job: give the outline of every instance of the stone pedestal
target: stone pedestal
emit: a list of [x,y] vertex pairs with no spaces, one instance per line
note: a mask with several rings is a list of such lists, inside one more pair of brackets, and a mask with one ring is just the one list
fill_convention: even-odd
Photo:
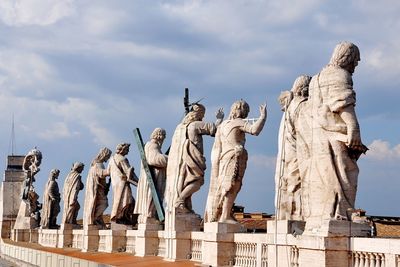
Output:
[[191,243],[191,231],[200,231],[201,225],[201,218],[199,215],[192,213],[178,213],[176,212],[170,216],[167,212],[166,216],[165,237],[166,250],[165,257],[166,260],[174,261],[178,259],[186,259],[190,258],[191,254],[190,241]]
[[366,237],[371,236],[371,228],[368,224],[364,223],[356,223],[351,221],[333,220],[327,220],[319,221],[309,220],[306,224],[304,234],[309,235],[316,236],[320,236],[335,237],[344,236],[348,237],[351,236],[362,237]]
[[124,252],[126,249],[126,230],[99,230],[99,244],[98,251],[111,253],[112,252]]
[[148,223],[139,224],[138,227],[136,239],[136,247],[135,256],[150,256],[157,255],[159,241],[158,236],[158,231],[162,229],[162,225],[158,223],[153,222],[146,222]]
[[29,206],[25,201],[21,201],[17,217],[15,222],[14,229],[33,229],[39,226],[38,222],[33,218],[30,215],[29,210]]
[[221,223],[217,222],[212,222],[210,223],[205,223],[204,228],[203,249],[202,262],[207,265],[214,266],[228,266],[234,262],[235,249],[234,238],[234,233],[239,233],[247,231],[242,225],[238,224]]
[[[349,266],[350,260],[348,253],[350,249],[350,238],[355,235],[367,236],[369,227],[368,225],[345,221],[327,221],[317,223],[307,221],[306,223],[299,221],[269,221],[267,225],[267,232],[268,244],[273,244],[268,246],[268,267],[287,266],[300,266],[315,267],[326,266],[330,267],[345,266]],[[305,224],[305,229],[303,233],[299,233]],[[314,226],[309,228],[306,226]]]
[[89,225],[83,227],[83,243],[82,250],[83,252],[94,251],[98,251],[99,245],[99,231],[97,226],[95,225]]
[[78,225],[68,224],[62,224],[61,223],[60,228],[58,231],[58,242],[57,247],[61,248],[68,247],[72,247],[73,233],[73,229],[78,229],[79,226]]

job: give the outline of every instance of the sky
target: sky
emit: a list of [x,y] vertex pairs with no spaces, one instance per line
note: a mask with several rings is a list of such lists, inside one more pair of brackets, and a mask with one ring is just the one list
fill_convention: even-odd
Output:
[[[279,123],[282,115],[277,100],[280,92],[291,88],[296,77],[303,74],[314,76],[328,63],[335,45],[341,41],[351,41],[361,49],[361,60],[353,76],[354,88],[357,94],[356,110],[361,128],[362,141],[371,149],[359,159],[360,171],[356,207],[365,209],[369,215],[400,216],[400,113],[399,100],[400,74],[400,2],[396,0],[369,1],[263,0],[164,1],[154,0],[115,1],[63,0],[1,0],[0,5],[0,92],[0,160],[5,168],[6,156],[11,153],[23,155],[36,146],[44,154],[41,170],[37,175],[35,187],[41,198],[50,170],[56,168],[60,169],[59,185],[61,189],[73,162],[80,161],[87,165],[82,176],[85,183],[90,162],[104,145],[114,151],[118,143],[127,142],[132,144],[128,159],[139,175],[140,159],[132,131],[137,127],[146,141],[154,128],[161,127],[168,131],[163,150],[168,149],[174,129],[184,115],[183,99],[185,87],[189,88],[191,101],[201,100],[207,109],[205,121],[215,121],[215,110],[222,106],[227,117],[233,101],[245,99],[251,107],[250,117],[259,117],[258,105],[268,102],[268,118],[263,131],[258,137],[248,136],[246,147],[250,155],[243,185],[235,204],[245,206],[245,212],[274,212],[274,178]],[[210,156],[213,138],[205,135],[205,155],[207,159],[206,184],[193,196],[194,208],[197,213],[203,214],[209,185]],[[11,146],[11,132],[14,116],[15,142]],[[84,191],[79,195],[82,207]]]

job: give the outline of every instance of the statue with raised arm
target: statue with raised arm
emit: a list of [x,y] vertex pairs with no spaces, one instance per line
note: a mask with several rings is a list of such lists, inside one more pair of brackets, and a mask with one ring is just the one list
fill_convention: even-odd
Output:
[[84,186],[81,179],[81,174],[84,168],[84,164],[80,162],[75,162],[72,167],[70,172],[67,176],[65,180],[63,192],[64,207],[62,221],[63,224],[72,224],[76,225],[77,223],[76,219],[80,208],[80,205],[78,201],[78,195],[81,190],[83,190]]
[[204,183],[204,175],[206,167],[206,160],[203,154],[203,135],[207,135],[214,136],[218,126],[222,121],[224,116],[222,109],[219,109],[216,115],[217,119],[215,124],[202,121],[205,114],[205,107],[198,103],[192,105],[190,112],[186,115],[181,123],[177,126],[172,139],[167,168],[167,206],[169,210],[176,208],[178,213],[195,213],[192,209],[192,203],[191,198],[194,193],[197,192]]
[[318,74],[313,77],[310,83],[310,98],[312,110],[311,167],[309,173],[305,178],[308,188],[305,193],[308,199],[304,210],[306,220],[316,219],[316,221],[325,219],[344,220],[351,220],[351,210],[354,209],[359,171],[357,164],[357,160],[361,154],[366,152],[367,148],[361,142],[360,128],[355,111],[356,95],[353,86],[352,75],[360,59],[360,53],[357,46],[349,42],[341,42],[335,48],[329,64]]
[[41,223],[41,229],[58,229],[57,221],[57,217],[60,211],[60,202],[61,198],[57,181],[60,171],[57,169],[53,169],[50,173],[48,181],[46,185],[45,190],[43,196],[43,209]]
[[133,213],[135,204],[135,200],[133,197],[131,188],[130,184],[137,186],[138,179],[126,156],[129,152],[130,144],[126,143],[122,143],[117,145],[115,154],[111,158],[109,163],[108,168],[110,172],[112,188],[113,192],[113,201],[111,213],[111,221],[119,224],[132,225],[135,223]]
[[[147,162],[153,173],[153,181],[161,203],[163,202],[166,182],[166,171],[168,159],[168,156],[161,152],[161,148],[166,136],[165,130],[161,128],[156,128],[152,133],[149,141],[145,145],[144,149]],[[141,167],[140,178],[138,183],[136,203],[134,213],[139,215],[138,223],[146,223],[151,218],[156,219],[156,209],[154,204],[151,190],[148,182],[146,173],[142,163]]]
[[308,88],[311,76],[302,75],[296,79],[290,91],[286,91],[281,93],[279,100],[283,114],[279,130],[278,152],[275,176],[276,189],[275,204],[277,208],[277,215],[280,220],[302,220],[301,209],[301,178],[299,164],[305,165],[305,160],[308,158],[309,152],[304,150],[309,146],[309,140],[310,124],[304,116],[304,112],[310,112],[307,108],[306,102],[308,98]]
[[105,210],[108,206],[108,200],[107,195],[109,191],[110,181],[107,182],[106,178],[110,175],[109,170],[105,169],[104,163],[108,161],[112,153],[110,149],[103,147],[96,156],[91,163],[86,182],[85,203],[84,207],[83,220],[83,226],[96,225],[100,229],[105,229],[106,227],[102,216]]
[[260,116],[257,121],[253,124],[245,120],[250,110],[249,105],[243,100],[239,100],[232,105],[230,114],[228,119],[222,122],[217,130],[211,156],[212,164],[210,186],[206,209],[205,222],[238,223],[232,216],[231,212],[235,199],[241,188],[244,174],[246,169],[248,156],[247,150],[245,149],[246,133],[257,136],[263,129],[266,119],[266,105],[260,105]]
[[22,196],[22,200],[27,204],[28,208],[28,212],[31,218],[32,218],[36,221],[36,225],[39,225],[40,219],[40,211],[42,207],[38,200],[39,196],[34,189],[33,182],[35,182],[35,176],[40,170],[39,166],[40,166],[42,159],[42,152],[35,148],[28,152],[28,153],[25,157],[23,163],[23,170],[25,171],[26,177],[23,183]]

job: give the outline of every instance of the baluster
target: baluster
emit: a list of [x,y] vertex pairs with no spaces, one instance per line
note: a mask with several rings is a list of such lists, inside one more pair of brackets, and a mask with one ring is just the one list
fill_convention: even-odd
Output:
[[358,252],[354,252],[352,255],[353,265],[355,267],[360,267],[360,256]]

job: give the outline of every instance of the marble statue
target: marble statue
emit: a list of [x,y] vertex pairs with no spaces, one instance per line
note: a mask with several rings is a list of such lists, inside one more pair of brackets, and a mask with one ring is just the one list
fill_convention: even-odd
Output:
[[117,145],[115,154],[111,158],[109,163],[108,168],[110,172],[112,188],[113,192],[113,201],[111,213],[111,221],[119,224],[132,225],[135,223],[133,214],[135,203],[132,192],[130,184],[137,186],[138,179],[126,156],[129,152],[130,144],[122,143]]
[[60,203],[61,197],[57,181],[60,171],[57,169],[53,169],[50,173],[49,178],[44,191],[43,198],[43,207],[41,223],[41,227],[44,229],[58,229],[57,221],[57,217],[60,211]]
[[37,149],[35,148],[28,152],[28,153],[25,157],[23,163],[23,169],[26,174],[26,177],[23,183],[22,196],[23,201],[28,205],[28,210],[29,216],[35,220],[35,226],[38,226],[40,221],[40,211],[43,205],[39,203],[39,196],[34,189],[33,182],[35,182],[35,176],[40,170],[39,166],[40,166],[42,159],[42,153]]
[[65,224],[77,224],[77,217],[80,207],[80,205],[78,201],[78,197],[79,191],[83,190],[84,186],[81,179],[81,174],[84,168],[84,164],[80,162],[75,162],[72,167],[70,172],[67,176],[65,180],[63,191],[64,208],[63,212],[62,223]]
[[104,163],[108,161],[112,153],[110,149],[103,147],[96,156],[91,163],[86,182],[85,203],[84,207],[83,220],[83,226],[96,225],[100,229],[105,229],[106,226],[103,220],[103,213],[108,206],[108,200],[107,195],[109,191],[110,185],[110,181],[107,182],[106,178],[110,175],[109,170],[105,169]]
[[[309,134],[310,125],[303,115],[304,112],[309,113],[306,103],[308,96],[308,88],[311,76],[302,75],[296,79],[292,87],[291,91],[286,91],[281,93],[279,100],[282,110],[284,113],[281,120],[279,131],[277,164],[276,167],[275,177],[276,191],[275,202],[277,209],[277,215],[280,220],[301,220],[301,180],[299,164],[299,157],[304,165],[306,156],[310,154],[304,149],[308,146],[309,141],[306,141]],[[297,146],[299,146],[300,154],[297,153]],[[300,134],[305,132],[305,136]]]
[[[166,171],[168,159],[168,156],[161,152],[161,148],[166,136],[165,129],[157,128],[151,133],[150,141],[146,143],[144,149],[147,162],[153,173],[153,181],[161,203],[163,202],[166,180]],[[149,218],[157,219],[156,209],[154,204],[152,194],[147,180],[148,179],[142,163],[141,167],[140,178],[138,183],[136,203],[135,206],[134,213],[139,215],[138,223],[146,223]]]
[[224,116],[222,109],[219,109],[216,114],[216,124],[212,123],[204,122],[205,108],[202,104],[197,103],[192,105],[190,112],[186,115],[181,123],[177,127],[173,136],[169,156],[167,170],[167,197],[166,201],[168,210],[176,208],[178,213],[193,213],[191,198],[193,193],[197,192],[204,183],[204,174],[206,167],[206,160],[203,154],[203,135],[207,135],[214,136],[218,126],[222,121]]
[[357,164],[357,160],[367,149],[361,142],[360,128],[355,111],[356,95],[353,86],[352,75],[360,59],[360,53],[357,46],[349,42],[342,42],[337,45],[330,60],[329,64],[313,77],[310,83],[310,100],[312,123],[311,148],[311,166],[309,172],[305,177],[306,188],[304,190],[305,197],[304,216],[307,220],[350,220],[351,212],[354,208],[359,170]]
[[238,223],[232,216],[231,212],[235,199],[241,188],[244,174],[246,169],[248,156],[247,150],[245,149],[246,133],[257,136],[263,128],[266,120],[266,105],[260,105],[260,116],[257,121],[253,124],[245,120],[250,110],[249,105],[243,100],[238,100],[232,106],[229,118],[221,123],[217,130],[211,155],[212,164],[210,186],[207,202],[205,218],[205,222]]

